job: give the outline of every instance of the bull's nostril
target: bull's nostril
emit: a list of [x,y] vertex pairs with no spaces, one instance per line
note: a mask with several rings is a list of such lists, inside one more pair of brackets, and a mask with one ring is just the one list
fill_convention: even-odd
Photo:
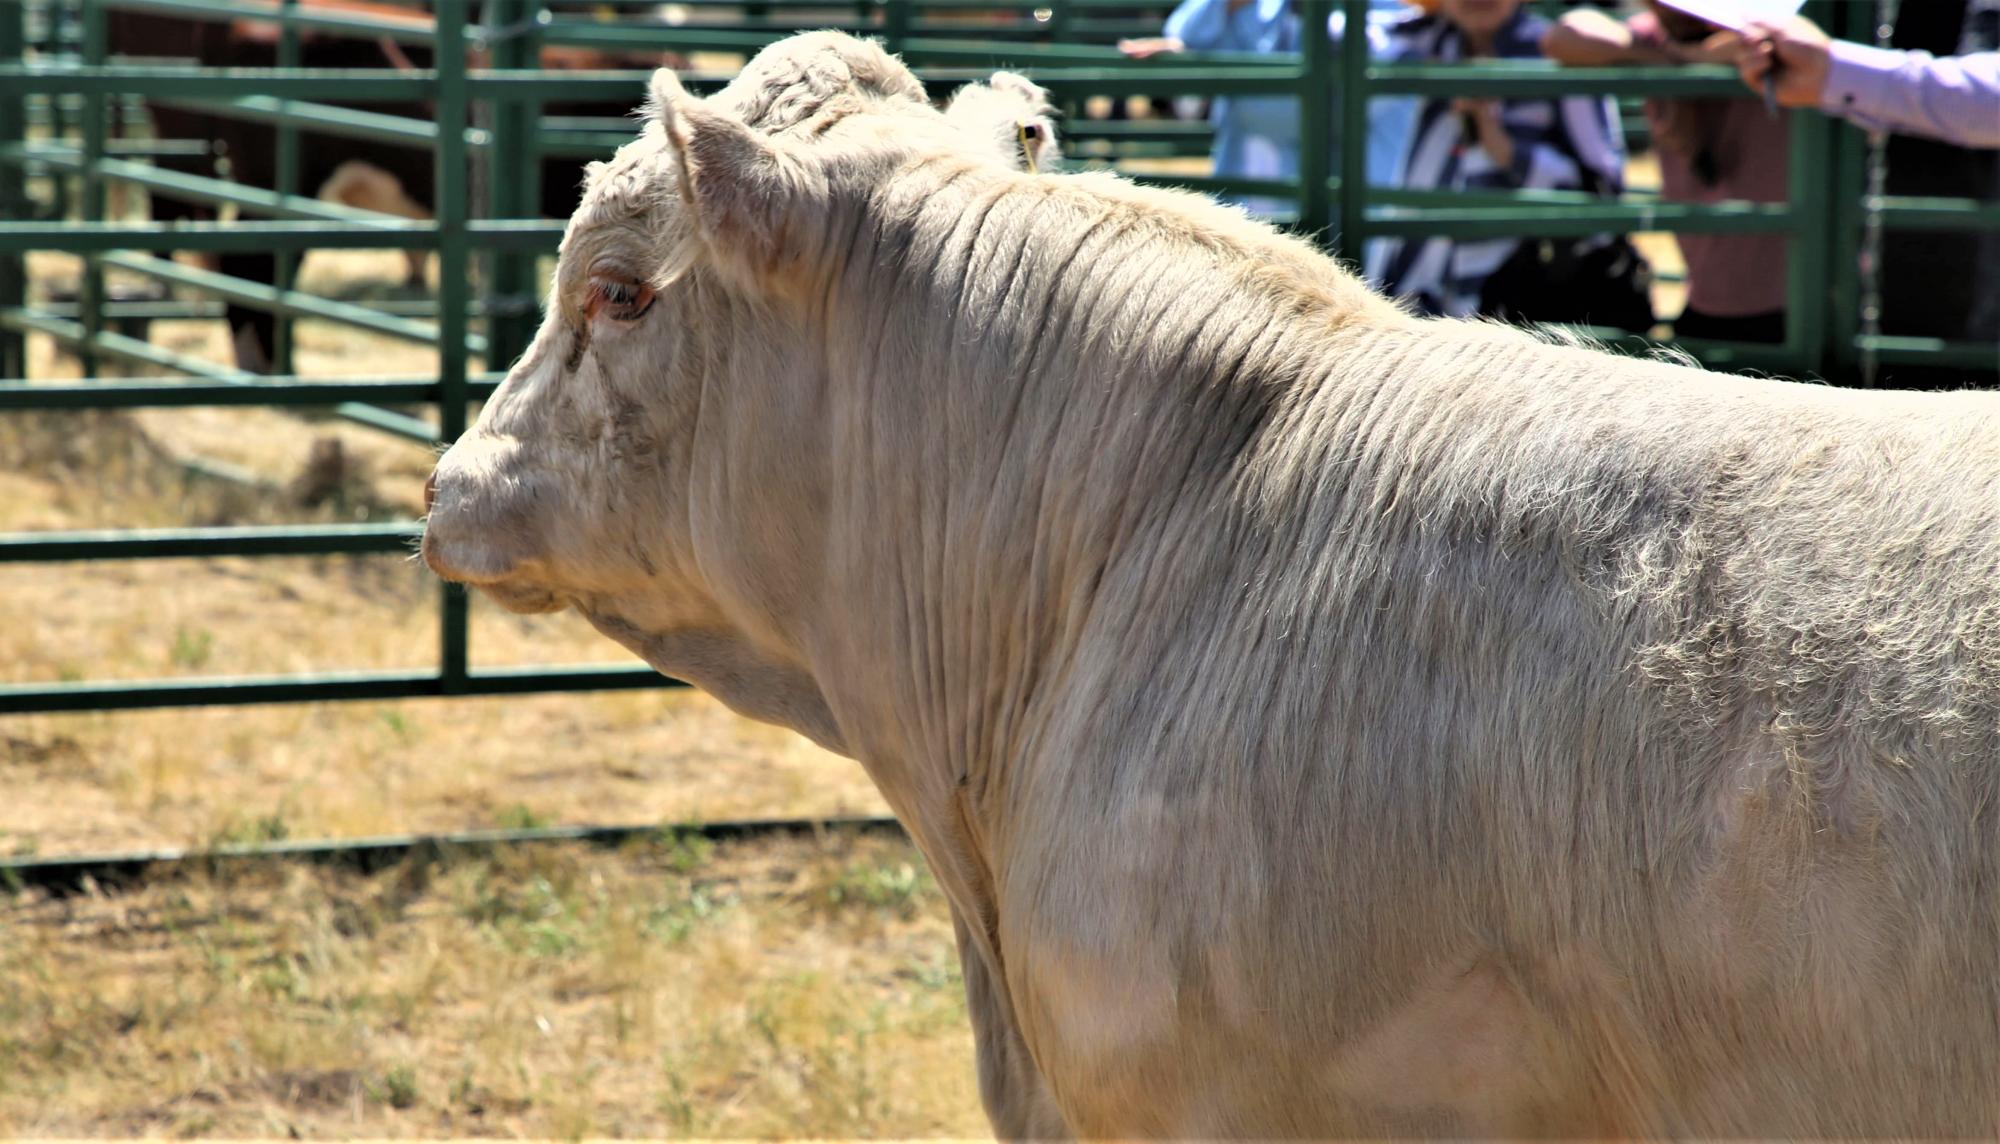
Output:
[[423,503],[425,512],[430,513],[436,497],[436,475],[434,470],[425,480],[423,488]]

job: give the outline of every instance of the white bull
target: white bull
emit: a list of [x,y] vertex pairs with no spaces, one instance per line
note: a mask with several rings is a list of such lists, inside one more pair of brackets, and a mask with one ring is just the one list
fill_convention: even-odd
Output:
[[1994,396],[1864,393],[1708,374],[1400,312],[1315,251],[1205,200],[1092,175],[1028,174],[1007,144],[1038,111],[1032,89],[1009,81],[937,113],[902,66],[870,44],[818,33],[767,50],[719,97],[693,99],[662,71],[645,133],[596,175],[566,237],[545,326],[469,434],[441,460],[424,553],[433,569],[523,611],[571,607],[654,666],[863,761],[929,860],[954,909],[990,1116],[1005,1136],[1297,1136],[1443,1134],[1994,1137],[2000,1130],[2000,411]]

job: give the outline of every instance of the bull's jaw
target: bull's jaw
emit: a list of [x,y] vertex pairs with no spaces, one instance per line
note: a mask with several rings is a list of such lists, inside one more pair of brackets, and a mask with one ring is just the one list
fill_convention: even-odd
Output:
[[527,615],[559,612],[571,606],[571,602],[548,588],[534,584],[503,581],[473,585],[502,608],[511,613]]
[[805,667],[760,650],[737,633],[714,627],[690,627],[659,631],[646,630],[603,601],[580,600],[576,609],[600,632],[646,661],[655,670],[698,687],[744,717],[785,727],[803,735],[829,751],[852,754],[816,678]]

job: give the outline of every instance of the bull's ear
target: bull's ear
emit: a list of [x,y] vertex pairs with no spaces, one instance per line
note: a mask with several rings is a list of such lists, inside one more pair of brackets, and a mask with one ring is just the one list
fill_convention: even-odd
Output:
[[713,256],[759,276],[776,270],[787,260],[788,236],[813,183],[801,162],[731,113],[688,93],[670,68],[657,70],[651,82],[651,109],[666,139],[680,193],[694,218],[696,228]]
[[1011,167],[1034,172],[1053,169],[1062,158],[1056,136],[1053,108],[1046,91],[1015,72],[995,72],[988,83],[969,83],[955,93],[945,111],[946,119],[977,142],[993,148],[998,158]]

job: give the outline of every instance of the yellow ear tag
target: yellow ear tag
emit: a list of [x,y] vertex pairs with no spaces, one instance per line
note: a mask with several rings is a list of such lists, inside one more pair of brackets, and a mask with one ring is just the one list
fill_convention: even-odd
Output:
[[1017,121],[1017,137],[1025,167],[1030,174],[1038,174],[1038,166],[1035,154],[1035,144],[1040,134],[1040,128],[1027,120]]

